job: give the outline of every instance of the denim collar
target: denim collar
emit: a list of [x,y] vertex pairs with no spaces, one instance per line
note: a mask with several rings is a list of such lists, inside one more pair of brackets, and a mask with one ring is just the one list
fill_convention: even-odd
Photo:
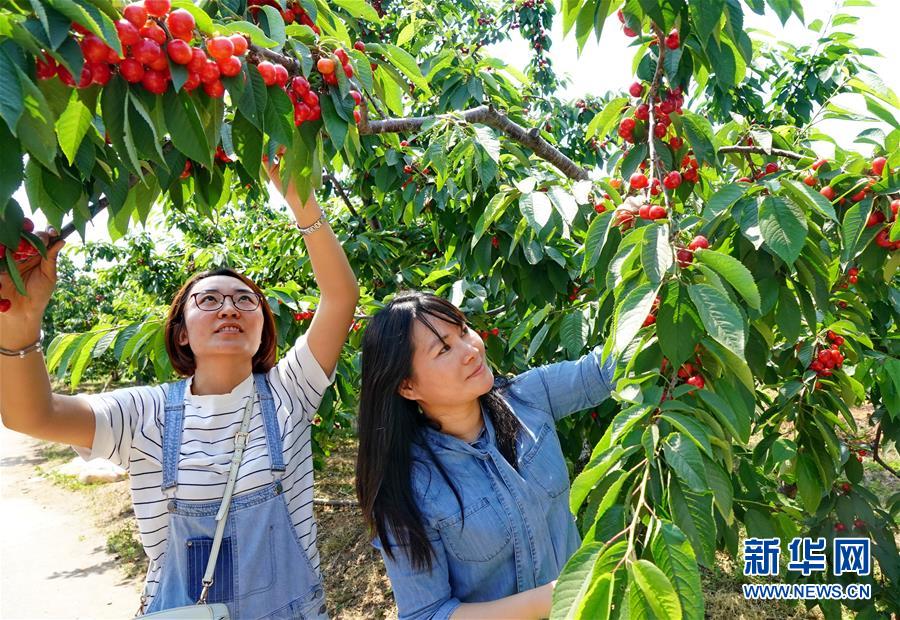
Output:
[[[441,448],[449,451],[466,453],[478,456],[482,456],[486,450],[480,449],[461,439],[437,430],[428,425],[424,426],[424,438],[432,448]],[[475,443],[485,447],[495,445],[495,431],[489,415],[486,413],[484,405],[481,404],[482,421],[484,425],[481,433]]]

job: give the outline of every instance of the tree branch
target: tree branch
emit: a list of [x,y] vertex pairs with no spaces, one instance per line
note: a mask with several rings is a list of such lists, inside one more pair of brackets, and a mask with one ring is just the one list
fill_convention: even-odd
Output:
[[482,105],[462,112],[418,117],[392,118],[376,121],[368,120],[366,107],[362,106],[363,113],[359,125],[360,135],[372,135],[384,133],[410,133],[420,130],[424,124],[439,118],[451,117],[456,114],[469,124],[480,123],[494,128],[513,140],[532,150],[537,156],[553,165],[571,179],[580,180],[588,179],[587,171],[580,167],[556,148],[540,137],[539,130],[535,128],[526,129],[508,118],[506,114],[490,106]]
[[743,146],[733,145],[731,146],[725,146],[718,149],[718,153],[749,153],[771,155],[795,160],[812,159],[812,157],[798,153],[781,149],[774,148],[767,150],[759,146]]
[[879,453],[880,442],[882,435],[882,424],[880,420],[876,430],[875,438],[873,444],[873,459],[889,472],[899,479],[900,479],[900,474],[885,462],[881,457]]

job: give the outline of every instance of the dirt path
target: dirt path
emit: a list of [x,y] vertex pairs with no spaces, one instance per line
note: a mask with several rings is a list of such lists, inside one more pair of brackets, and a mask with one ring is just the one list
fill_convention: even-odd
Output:
[[55,486],[48,480],[36,475],[35,466],[44,460],[36,453],[37,442],[0,426],[0,570],[0,618],[6,620],[31,618],[98,619],[115,618],[119,620],[132,617],[137,607],[141,583],[124,577],[115,559],[105,551],[106,538],[96,527],[86,501],[80,501],[79,494]]

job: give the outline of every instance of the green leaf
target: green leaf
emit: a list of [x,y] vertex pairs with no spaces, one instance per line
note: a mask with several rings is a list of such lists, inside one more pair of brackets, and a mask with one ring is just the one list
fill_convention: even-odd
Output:
[[270,137],[281,145],[290,145],[293,139],[292,108],[291,100],[285,92],[279,88],[272,88],[268,94],[265,112],[265,128]]
[[605,211],[598,216],[594,217],[589,226],[584,245],[584,258],[581,270],[582,275],[593,269],[599,259],[602,250],[606,242],[611,226],[613,211]]
[[242,75],[246,76],[250,84],[246,84],[238,104],[238,107],[248,120],[261,130],[264,130],[264,121],[265,111],[268,94],[267,89],[260,73],[256,69],[250,70],[250,66],[246,66],[245,69],[238,77]]
[[780,179],[781,185],[793,200],[809,209],[817,211],[822,215],[835,222],[838,221],[832,204],[821,194],[805,184],[789,179]]
[[491,225],[501,216],[512,200],[513,194],[509,192],[501,192],[493,195],[481,216],[476,224],[471,246],[473,248]]
[[703,324],[710,336],[740,357],[744,357],[744,348],[746,340],[746,333],[744,323],[739,309],[729,298],[716,288],[708,284],[695,284],[688,286],[688,293],[700,317]]
[[263,152],[263,133],[251,123],[246,118],[241,112],[236,111],[232,125],[232,139],[235,150],[241,164],[252,178],[258,178],[260,173],[261,160]]
[[376,24],[381,24],[381,20],[373,7],[369,3],[364,0],[333,0],[334,4],[344,9],[354,17],[372,22]]
[[280,45],[265,35],[265,33],[259,27],[246,21],[229,22],[226,26],[216,26],[221,30],[227,30],[228,34],[242,33],[249,36],[252,43],[261,47],[270,48],[276,48]]
[[545,323],[532,340],[526,354],[526,360],[531,360],[534,356],[546,337],[551,325],[550,323]]
[[430,97],[432,93],[427,81],[422,74],[415,58],[402,48],[389,44],[382,44],[381,47],[390,62],[406,75],[422,92],[426,96]]
[[695,347],[699,342],[703,335],[702,323],[698,314],[690,302],[687,290],[677,281],[670,281],[668,285],[657,315],[657,333],[662,351],[672,365],[679,366],[693,355]]
[[329,96],[323,96],[320,101],[322,117],[330,139],[336,151],[342,149],[348,133],[348,124],[339,114],[331,97]]
[[732,510],[733,502],[733,489],[731,479],[721,466],[709,459],[704,459],[709,486],[713,493],[714,502],[726,523],[731,524],[733,521],[733,514]]
[[56,133],[62,150],[71,165],[74,161],[78,149],[91,124],[92,114],[81,100],[77,91],[73,90],[66,108],[56,122]]
[[566,563],[558,578],[552,594],[552,607],[550,616],[551,620],[569,620],[576,617],[573,612],[577,610],[578,604],[585,596],[591,587],[593,582],[594,567],[598,556],[606,545],[602,542],[591,542],[578,549]]
[[712,494],[708,492],[699,494],[683,488],[681,482],[675,477],[669,487],[669,501],[673,519],[679,526],[690,541],[699,562],[709,568],[715,564],[715,551],[716,527],[712,510]]
[[707,202],[706,207],[715,217],[729,208],[743,196],[746,190],[746,185],[735,183],[729,183],[719,188]]
[[865,201],[855,204],[848,209],[845,214],[841,226],[842,248],[841,258],[842,262],[847,262],[857,255],[857,247],[860,237],[865,229],[865,225],[867,220],[872,200],[868,197]]
[[602,111],[596,114],[589,124],[585,132],[585,138],[588,140],[593,137],[605,137],[609,132],[619,117],[624,107],[628,104],[629,100],[627,97],[617,97],[606,104]]
[[536,191],[524,194],[520,197],[519,202],[520,211],[535,232],[539,235],[551,218],[553,208],[549,199],[545,192]]
[[0,50],[0,115],[4,120],[12,134],[16,135],[17,127],[24,110],[24,97],[22,87],[20,83],[16,66],[3,50]]
[[101,38],[105,38],[102,30],[99,25],[84,8],[72,0],[45,0],[48,5],[64,15],[70,20],[79,24],[94,34]]
[[651,224],[645,230],[642,241],[641,256],[641,262],[645,274],[652,283],[658,284],[674,264],[673,252],[669,240],[669,228],[667,224]]
[[807,231],[807,223],[805,215],[794,203],[778,196],[765,196],[759,209],[759,224],[762,235],[768,247],[788,265],[793,265],[800,254],[805,243]]
[[20,149],[19,141],[15,138],[5,124],[0,124],[0,219],[3,219],[4,208],[11,197],[22,184],[24,171],[23,164],[23,155]]
[[669,620],[680,620],[682,616],[681,604],[673,586],[662,570],[647,560],[640,559],[630,565],[630,570],[634,580],[642,591],[647,602],[655,614],[660,618],[665,618]]
[[278,44],[273,50],[280,51],[286,41],[285,24],[280,11],[269,5],[262,5],[263,10],[267,24],[268,37]]
[[761,304],[761,298],[756,284],[750,271],[740,261],[729,255],[710,249],[699,249],[694,254],[695,259],[713,269],[731,285],[745,300],[752,308],[759,309]]
[[613,352],[618,354],[624,351],[641,328],[651,309],[659,287],[650,283],[646,283],[637,287],[630,292],[616,309],[614,320],[615,329],[614,346]]
[[705,470],[700,452],[692,441],[688,441],[680,432],[674,432],[667,437],[663,444],[663,448],[667,463],[690,488],[698,492],[706,491],[708,487]]
[[664,521],[650,543],[654,561],[667,577],[677,593],[682,609],[682,617],[686,620],[702,620],[704,616],[703,595],[699,570],[694,552],[686,536],[675,524]]
[[729,432],[732,436],[740,441],[745,446],[749,440],[750,434],[750,421],[747,417],[738,415],[728,401],[719,395],[706,389],[696,391],[699,396],[707,405],[710,411]]
[[82,342],[76,354],[77,356],[71,371],[70,384],[72,389],[76,389],[79,384],[84,370],[91,359],[94,347],[97,343],[105,334],[104,332],[97,332]]
[[708,41],[712,39],[713,32],[718,26],[725,8],[725,4],[724,0],[689,0],[689,6],[691,19],[696,30],[697,35],[702,45],[706,46]]
[[[717,165],[717,160],[712,127],[709,121],[705,118],[686,110],[681,117],[684,129],[689,142],[692,147],[697,158],[702,163],[706,163],[713,166]],[[715,18],[718,19],[718,13]]]
[[590,332],[590,325],[588,319],[580,308],[575,308],[565,315],[561,323],[560,330],[561,344],[565,347],[568,358],[575,358],[581,355],[581,353],[586,345],[587,338]]
[[624,451],[621,446],[615,445],[591,460],[572,482],[570,492],[570,511],[576,515],[582,504],[596,484],[600,481],[613,466],[620,462]]
[[819,480],[819,475],[818,470],[812,457],[805,453],[799,453],[797,456],[796,467],[796,474],[797,490],[804,507],[808,514],[815,514],[822,498],[822,486]]
[[894,92],[884,84],[883,80],[878,75],[865,71],[856,73],[856,75],[848,81],[847,86],[862,92],[871,94],[877,98],[895,108],[900,108],[900,100]]
[[204,127],[192,98],[187,92],[182,91],[173,96],[169,95],[163,98],[163,108],[167,126],[174,146],[189,158],[211,169],[212,165],[212,153],[208,146]]
[[696,419],[674,412],[668,412],[660,415],[660,418],[667,421],[689,438],[709,457],[713,458],[712,448],[707,435],[707,431]]
[[23,71],[16,67],[19,81],[23,93],[24,113],[20,116],[18,126],[14,134],[19,137],[23,150],[36,158],[47,168],[56,171],[55,161],[57,140],[54,129],[55,121],[52,111],[43,94]]

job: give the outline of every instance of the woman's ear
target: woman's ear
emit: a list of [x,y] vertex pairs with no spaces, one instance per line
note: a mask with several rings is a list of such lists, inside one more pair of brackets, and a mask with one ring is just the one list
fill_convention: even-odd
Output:
[[179,324],[176,329],[177,329],[176,343],[182,346],[190,344],[188,338],[185,328],[183,324]]
[[408,400],[415,401],[418,399],[418,393],[412,385],[411,379],[407,378],[402,381],[397,390],[397,393]]

